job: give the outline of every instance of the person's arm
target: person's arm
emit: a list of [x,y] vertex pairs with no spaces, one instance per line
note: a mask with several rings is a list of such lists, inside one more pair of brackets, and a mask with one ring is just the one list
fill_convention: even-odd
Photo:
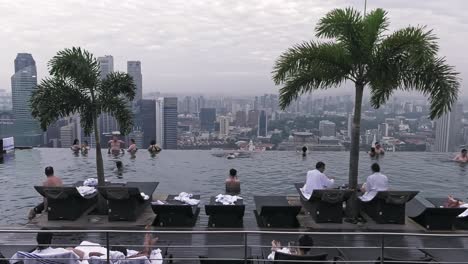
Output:
[[309,176],[309,173],[307,173],[306,176],[306,180],[305,184],[303,188],[303,192],[307,194],[311,194],[313,190],[312,189],[312,183]]
[[328,177],[324,174],[322,173],[321,177],[322,185],[327,188],[329,188],[333,186],[334,182],[334,178],[332,177]]

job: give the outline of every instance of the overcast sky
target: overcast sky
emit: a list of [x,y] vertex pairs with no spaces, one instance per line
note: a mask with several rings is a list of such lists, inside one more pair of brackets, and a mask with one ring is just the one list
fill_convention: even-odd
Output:
[[[138,60],[142,61],[143,85],[144,93],[155,91],[164,92],[234,94],[259,94],[277,91],[270,74],[274,61],[282,52],[293,44],[314,38],[314,29],[318,19],[331,9],[350,6],[363,10],[364,0],[188,0],[145,0],[131,1],[109,0],[27,0],[0,0],[0,89],[11,90],[10,78],[14,70],[13,61],[18,52],[32,53],[37,65],[39,79],[47,74],[46,62],[59,50],[67,47],[80,46],[90,50],[97,56],[109,54],[114,56],[116,70],[126,71],[126,60]],[[440,39],[440,55],[446,56],[449,63],[456,66],[462,77],[462,91],[467,95],[464,89],[468,64],[467,40],[468,36],[468,0],[368,0],[368,9],[382,7],[389,12],[391,30],[408,25],[427,25],[434,30]]]

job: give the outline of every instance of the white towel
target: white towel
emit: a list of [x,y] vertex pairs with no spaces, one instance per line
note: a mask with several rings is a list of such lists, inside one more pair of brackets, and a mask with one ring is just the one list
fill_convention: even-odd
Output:
[[197,205],[201,202],[199,201],[201,200],[193,199],[192,200],[193,194],[188,193],[184,192],[181,192],[178,196],[174,198],[174,199],[182,202],[189,205]]
[[289,248],[284,247],[284,248],[276,250],[277,251],[273,251],[268,255],[267,259],[268,257],[268,260],[274,260],[275,256],[275,252],[279,252],[287,254],[291,254],[290,250],[289,249]]
[[457,217],[461,218],[466,217],[468,216],[468,203],[467,205],[466,203],[461,205],[458,207],[463,208],[467,208],[466,210],[457,216]]
[[40,254],[42,253],[31,253],[19,251],[14,254],[10,260],[11,264],[21,261],[25,264],[35,264],[39,263],[58,264],[80,264],[79,258],[76,254],[71,251],[60,251],[60,253]]
[[160,205],[165,205],[166,203],[164,201],[158,200],[157,201],[151,202],[151,204]]
[[239,196],[226,195],[220,194],[216,196],[216,200],[215,201],[223,204],[224,205],[234,205],[237,200],[241,200],[243,198]]
[[140,194],[144,200],[148,200],[149,198],[150,197],[143,192],[140,193]]
[[98,180],[95,178],[89,178],[85,180],[83,184],[85,186],[87,186],[94,187],[98,185]]
[[79,192],[81,196],[85,197],[93,194],[97,192],[96,188],[95,187],[85,186],[78,186],[80,187],[76,187],[77,191]]

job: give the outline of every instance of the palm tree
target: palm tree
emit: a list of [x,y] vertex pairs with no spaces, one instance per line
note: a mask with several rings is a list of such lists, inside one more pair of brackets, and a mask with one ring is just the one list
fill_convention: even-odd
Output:
[[34,92],[31,99],[32,116],[39,120],[42,129],[46,130],[49,125],[61,118],[80,113],[80,121],[86,135],[90,135],[93,130],[96,143],[96,158],[98,185],[104,185],[104,172],[99,129],[97,120],[101,113],[108,113],[115,117],[119,124],[122,135],[128,133],[132,126],[133,114],[127,106],[127,102],[133,100],[135,93],[135,85],[131,76],[125,73],[115,72],[108,74],[105,79],[100,80],[100,65],[96,58],[88,51],[73,47],[74,48],[61,50],[48,62],[50,77],[43,79]]
[[388,34],[388,25],[387,12],[382,9],[376,9],[364,16],[352,8],[332,10],[321,19],[316,27],[316,37],[330,39],[323,42],[311,41],[296,45],[289,49],[280,56],[275,63],[273,73],[273,79],[276,85],[283,85],[280,89],[280,105],[283,110],[302,94],[316,90],[337,87],[348,81],[355,84],[355,102],[351,141],[349,172],[349,186],[356,190],[357,185],[359,153],[361,108],[364,88],[368,88],[370,92],[370,102],[377,109],[386,102],[395,90],[401,89],[406,91],[413,90],[421,92],[430,99],[430,118],[434,119],[451,110],[452,105],[457,101],[459,86],[458,74],[452,66],[446,64],[445,58],[437,57],[438,47],[436,36],[424,27],[407,27]]

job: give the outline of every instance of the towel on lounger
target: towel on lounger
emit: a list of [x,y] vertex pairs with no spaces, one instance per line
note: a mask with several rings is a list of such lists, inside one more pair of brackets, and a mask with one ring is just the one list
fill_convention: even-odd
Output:
[[95,187],[85,186],[78,186],[80,187],[76,187],[77,191],[81,194],[80,195],[84,197],[92,195],[96,193],[97,191]]
[[241,200],[243,198],[239,196],[226,195],[220,194],[216,196],[216,202],[221,203],[224,205],[234,205],[237,200]]
[[185,192],[181,192],[179,195],[174,198],[174,199],[182,202],[189,205],[198,205],[200,201],[196,199],[192,199],[193,195]]

